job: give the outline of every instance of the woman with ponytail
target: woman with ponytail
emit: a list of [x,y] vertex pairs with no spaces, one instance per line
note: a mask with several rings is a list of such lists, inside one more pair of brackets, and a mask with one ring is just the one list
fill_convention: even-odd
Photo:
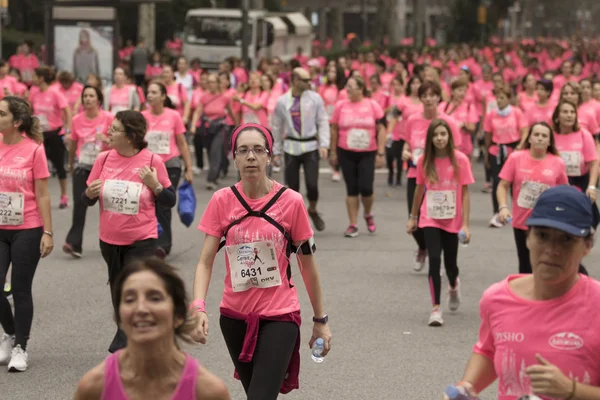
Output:
[[39,119],[32,116],[29,104],[19,97],[7,96],[0,103],[0,210],[0,278],[4,280],[11,263],[13,268],[11,279],[14,303],[14,315],[6,296],[0,296],[0,323],[4,332],[0,339],[0,364],[8,363],[8,368],[10,372],[26,371],[28,364],[27,344],[33,319],[33,304],[32,291],[33,279],[40,259],[50,254],[53,248],[53,238],[48,181],[49,174]]
[[[147,131],[145,138],[148,144],[148,149],[153,153],[161,157],[166,167],[169,178],[176,190],[181,176],[182,160],[185,166],[185,180],[191,183],[193,175],[191,159],[185,136],[186,129],[180,114],[176,111],[165,86],[159,82],[153,82],[148,85],[147,96],[149,108],[141,113],[147,121]],[[172,215],[171,207],[167,207],[157,204],[156,209],[156,216],[164,232],[158,238],[157,256],[163,258],[170,253],[172,245],[171,219]]]

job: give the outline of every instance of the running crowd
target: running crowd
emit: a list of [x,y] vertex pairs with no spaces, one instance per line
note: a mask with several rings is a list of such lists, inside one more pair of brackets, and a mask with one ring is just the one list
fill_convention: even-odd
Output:
[[[595,41],[575,41],[527,41],[498,46],[402,51],[393,58],[386,49],[325,60],[315,48],[310,58],[301,51],[288,64],[277,58],[261,60],[256,71],[248,72],[238,59],[224,60],[217,72],[201,71],[199,61],[178,57],[166,63],[157,52],[149,56],[143,71],[124,62],[114,70],[113,83],[105,88],[97,75],[78,83],[72,73],[40,65],[25,43],[16,57],[0,64],[0,276],[6,279],[5,296],[0,297],[0,322],[5,333],[0,342],[0,360],[14,373],[28,368],[27,344],[33,317],[32,285],[37,264],[54,249],[49,187],[49,160],[61,186],[60,209],[73,207],[72,224],[61,249],[66,253],[81,259],[87,208],[100,204],[99,236],[101,253],[107,265],[117,328],[107,359],[83,377],[75,396],[79,399],[140,397],[190,399],[229,399],[224,383],[180,350],[174,339],[207,343],[209,322],[204,303],[218,251],[224,246],[226,271],[219,324],[237,374],[249,399],[273,399],[299,387],[300,307],[289,260],[294,252],[314,311],[311,345],[323,338],[325,356],[332,346],[315,257],[314,229],[324,231],[326,223],[318,209],[320,159],[329,161],[334,183],[344,179],[349,222],[344,237],[358,237],[360,205],[368,232],[375,233],[374,190],[375,169],[387,166],[389,186],[402,186],[405,171],[408,211],[406,230],[415,240],[414,271],[421,271],[427,263],[431,303],[429,326],[443,326],[441,293],[442,257],[448,281],[448,309],[454,312],[461,306],[458,245],[470,243],[470,185],[474,183],[472,163],[481,161],[486,173],[485,191],[491,193],[490,228],[512,225],[520,273],[486,290],[481,301],[481,330],[462,381],[456,384],[474,396],[499,378],[498,399],[530,397],[571,399],[600,399],[600,369],[594,358],[600,349],[599,339],[589,328],[600,293],[600,283],[588,277],[581,260],[590,252],[600,216],[596,205],[600,120],[600,45]],[[172,250],[171,218],[181,180],[189,183],[205,172],[207,190],[215,191],[198,224],[205,237],[193,284],[193,302],[187,303],[184,283],[164,260]],[[506,373],[501,361],[508,354],[529,367],[518,382]],[[525,331],[523,340],[505,339],[502,333],[514,325]],[[238,183],[219,189],[221,179],[227,175],[234,163]],[[158,381],[137,380],[159,365],[163,373]],[[299,192],[301,167],[304,171],[307,205]],[[129,55],[132,65],[138,52],[147,55],[143,40]],[[281,168],[285,186],[270,177]],[[558,325],[563,335],[543,340]],[[67,192],[67,173],[72,177],[72,199]],[[550,362],[539,354],[554,354]]]

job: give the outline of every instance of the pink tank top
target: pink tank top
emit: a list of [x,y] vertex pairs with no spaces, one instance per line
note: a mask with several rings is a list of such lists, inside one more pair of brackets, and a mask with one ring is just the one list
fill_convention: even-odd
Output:
[[[118,359],[120,351],[119,351],[107,357],[105,361],[104,382],[104,386],[101,398],[103,400],[128,400],[122,381],[120,377],[120,372]],[[182,375],[174,392],[170,399],[173,400],[187,400],[196,398],[196,386],[199,368],[198,363],[195,359],[186,354],[186,359]]]

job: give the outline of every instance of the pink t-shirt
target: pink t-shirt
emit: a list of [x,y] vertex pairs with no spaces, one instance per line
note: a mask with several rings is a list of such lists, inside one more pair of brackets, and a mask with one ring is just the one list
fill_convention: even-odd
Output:
[[148,64],[145,71],[145,75],[149,80],[157,78],[161,75],[163,67],[161,64],[151,65],[153,64]]
[[177,111],[165,107],[163,113],[159,115],[154,115],[150,109],[145,110],[141,113],[145,118],[147,122],[147,131],[145,139],[148,143],[148,149],[153,153],[160,156],[164,162],[180,155],[176,140],[176,135],[182,135],[187,131],[180,115]]
[[16,87],[15,83],[17,83],[17,81],[13,78],[12,77],[8,75],[1,79],[0,80],[0,100],[5,97],[5,90],[6,90],[14,95],[20,95],[14,92],[16,92]]
[[[227,246],[267,241],[272,242],[275,247],[281,280],[281,285],[267,288],[253,288],[243,291],[234,292],[232,287],[230,261],[225,251],[225,262],[226,272],[223,296],[220,307],[246,314],[253,312],[267,317],[285,314],[300,310],[296,287],[290,287],[286,276],[288,261],[286,257],[286,240],[277,228],[262,218],[248,217],[230,229],[226,239]],[[301,194],[287,189],[269,210],[267,214],[276,221],[289,233],[294,242],[309,240],[313,235],[305,205]],[[197,228],[209,235],[221,238],[229,224],[247,214],[246,210],[235,196],[230,188],[224,188],[216,191],[208,204]],[[280,189],[283,186],[275,181],[269,194],[259,199],[250,199],[243,193],[241,181],[235,186],[249,206],[254,210],[259,210],[267,204]]]
[[581,128],[589,131],[592,135],[596,135],[600,132],[600,128],[597,121],[596,116],[595,110],[588,108],[579,108],[577,113],[578,115],[578,121]]
[[206,118],[210,120],[221,118],[225,116],[227,112],[227,106],[230,101],[230,96],[226,93],[220,93],[214,94],[207,92],[201,97],[200,102],[203,106],[203,113]]
[[20,82],[16,81],[12,84],[14,85],[13,88],[14,89],[13,94],[21,97],[25,97],[24,96],[27,91],[28,87],[24,84]]
[[592,114],[596,118],[596,122],[600,125],[600,102],[594,99],[593,99],[581,104],[578,109],[578,112],[584,112]]
[[[516,107],[512,107],[508,116],[501,116],[495,111],[491,111],[485,116],[483,128],[485,132],[489,132],[492,133],[492,141],[493,143],[489,151],[491,155],[498,156],[499,147],[495,144],[508,144],[521,141],[521,129],[528,127],[527,121],[523,115],[522,111]],[[508,154],[512,151],[509,147]]]
[[[600,313],[597,305],[600,301],[600,282],[583,275],[579,275],[579,280],[571,290],[561,297],[545,301],[528,300],[515,295],[508,282],[526,275],[512,275],[504,280],[493,285],[485,291],[480,302],[480,319],[479,340],[472,351],[493,361],[498,379],[498,400],[516,400],[521,396],[531,394],[531,383],[525,371],[529,366],[537,365],[536,354],[539,354],[562,371],[565,375],[585,384],[596,386],[600,386],[600,365],[597,361],[597,356],[600,352],[600,338],[592,322],[600,318]],[[541,396],[542,400],[552,400],[548,397]]]
[[588,131],[582,129],[578,131],[568,134],[555,134],[556,147],[564,161],[566,166],[568,176],[581,176],[586,174],[590,171],[587,163],[599,159],[596,150],[595,142],[592,136]]
[[525,91],[523,91],[519,93],[519,106],[522,111],[526,113],[530,107],[532,107],[538,100],[538,96],[536,92],[534,92],[534,95],[530,97]]
[[103,183],[103,188],[99,197],[100,209],[99,238],[104,242],[115,245],[129,245],[142,240],[158,237],[157,222],[155,211],[155,195],[142,181],[139,175],[140,169],[145,166],[156,168],[158,181],[165,189],[172,186],[164,164],[160,158],[146,149],[142,149],[139,153],[131,157],[124,157],[114,150],[100,153],[93,166],[87,181],[88,187],[95,179],[101,179]]
[[40,66],[39,61],[36,55],[30,54],[26,55],[20,54],[15,58],[12,66],[16,68],[20,71],[21,77],[23,82],[27,83],[31,83],[34,75],[34,70]]
[[[406,122],[404,126],[404,131],[401,137],[410,147],[412,154],[411,162],[408,164],[412,164],[408,171],[407,178],[416,178],[417,176],[416,168],[417,164],[424,152],[427,131],[432,121],[424,118],[422,114],[413,114]],[[447,122],[451,129],[454,142],[455,148],[460,148],[462,144],[462,139],[460,130],[453,118],[443,113],[439,112],[435,119],[443,119]]]
[[359,102],[341,101],[337,103],[330,123],[338,125],[338,147],[349,151],[362,152],[377,151],[377,120],[381,119],[385,115],[381,107],[375,100],[369,98],[365,98]]
[[333,115],[333,112],[339,96],[339,91],[336,85],[332,84],[330,85],[324,85],[319,88],[319,93],[323,100],[324,105],[330,119]]
[[549,102],[545,104],[547,105],[541,106],[537,103],[535,103],[528,108],[525,112],[526,119],[529,126],[533,125],[534,123],[541,122],[545,122],[552,126],[552,115],[555,109],[556,105],[554,102]]
[[120,88],[115,85],[113,85],[110,90],[110,99],[104,99],[105,102],[108,101],[109,109],[115,116],[117,112],[131,109],[132,105],[130,99],[131,87],[130,85],[126,85]]
[[64,95],[68,102],[69,107],[73,110],[74,106],[81,97],[84,86],[78,82],[74,82],[70,88],[66,90],[59,84],[55,89]]
[[[469,103],[465,100],[463,100],[460,105],[456,106],[452,104],[449,105],[445,102],[441,103],[438,109],[454,118],[459,123],[469,123],[476,124],[479,120],[476,107],[473,104]],[[461,129],[461,143],[458,149],[466,155],[470,155],[473,151],[472,134],[464,129]]]
[[544,159],[538,160],[531,157],[530,150],[526,150],[516,151],[509,155],[499,175],[500,178],[512,184],[512,226],[518,229],[527,230],[525,223],[527,219],[531,214],[533,207],[539,196],[543,191],[551,187],[564,184],[568,184],[568,180],[564,161],[558,156],[548,153]]
[[253,95],[249,90],[244,96],[244,100],[249,103],[256,104],[260,104],[264,106],[258,110],[254,110],[250,108],[244,104],[242,106],[242,124],[249,123],[259,124],[263,126],[268,126],[267,111],[265,107],[269,96],[269,92],[264,91],[260,91]]
[[7,145],[3,143],[0,135],[0,230],[16,230],[37,228],[43,225],[35,194],[35,180],[45,179],[49,177],[48,165],[43,145],[37,143],[26,137],[19,144]]
[[436,183],[427,182],[423,165],[423,156],[418,161],[416,170],[416,183],[425,185],[426,189],[425,196],[420,210],[419,227],[431,227],[438,228],[450,233],[458,233],[461,229],[463,224],[462,205],[462,190],[463,186],[475,183],[469,159],[466,155],[456,149],[454,153],[459,171],[457,179],[449,157],[441,158],[436,157],[434,162],[438,178]]
[[386,92],[381,89],[371,94],[371,98],[377,102],[383,110],[386,110],[389,106],[390,100],[389,93]]
[[188,101],[188,98],[186,90],[182,84],[178,83],[174,83],[166,87],[168,96],[172,102],[178,112],[183,116],[184,108],[185,103]]
[[39,118],[42,131],[46,132],[55,130],[59,128],[63,125],[63,121],[62,117],[64,108],[65,109],[69,106],[68,102],[64,95],[55,89],[50,88],[44,91],[32,91],[29,96],[29,101],[32,105],[34,114]]
[[[109,111],[100,110],[98,116],[91,120],[87,118],[84,112],[80,113],[73,117],[72,124],[71,140],[77,142],[77,147],[76,154],[80,162],[90,166],[94,164],[87,164],[92,158],[95,162],[95,155],[97,151],[96,146],[96,133],[102,133],[107,136],[114,117]],[[107,145],[103,143],[101,145],[103,151],[107,149]],[[81,156],[82,149],[85,154],[83,158]]]
[[480,116],[485,114],[486,110],[483,109],[483,103],[489,101],[494,98],[492,91],[494,87],[493,81],[489,81],[479,80],[474,83],[473,85],[475,89],[475,98],[479,112]]

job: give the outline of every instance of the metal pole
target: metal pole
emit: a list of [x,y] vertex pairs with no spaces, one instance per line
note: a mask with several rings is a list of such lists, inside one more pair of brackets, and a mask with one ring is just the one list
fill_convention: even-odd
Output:
[[250,0],[242,0],[242,59],[246,63],[246,67],[250,69],[250,65],[248,64],[249,56],[248,48],[250,41],[250,36],[248,20],[249,18],[249,6]]
[[363,42],[367,40],[368,38],[368,20],[367,7],[366,0],[361,0],[361,8],[362,28],[362,40]]

